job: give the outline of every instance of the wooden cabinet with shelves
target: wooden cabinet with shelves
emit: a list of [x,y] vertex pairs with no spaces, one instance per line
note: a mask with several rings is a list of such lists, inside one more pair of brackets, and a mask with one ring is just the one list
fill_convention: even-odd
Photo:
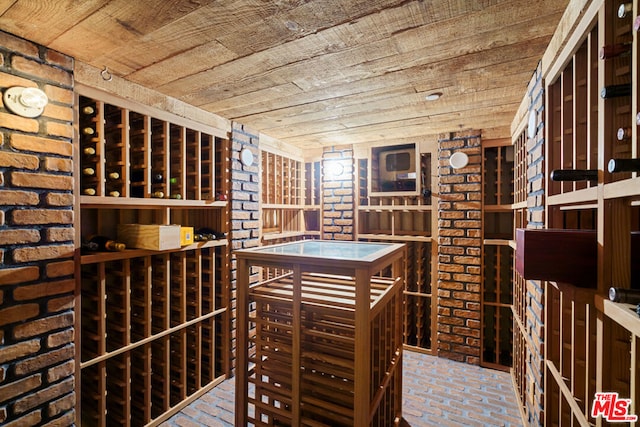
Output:
[[[168,250],[153,250],[131,247],[115,252],[82,252],[79,258],[77,331],[78,335],[78,408],[83,425],[120,426],[157,425],[185,405],[222,381],[228,374],[227,318],[229,249],[225,234],[229,227],[226,197],[228,177],[228,141],[226,132],[86,88],[80,88],[78,97],[81,163],[77,169],[93,168],[95,174],[81,176],[78,188],[95,188],[95,193],[84,191],[79,199],[78,243],[95,234],[115,238],[120,224],[177,224],[216,231],[215,239],[190,243]],[[82,132],[91,125],[92,132]]]

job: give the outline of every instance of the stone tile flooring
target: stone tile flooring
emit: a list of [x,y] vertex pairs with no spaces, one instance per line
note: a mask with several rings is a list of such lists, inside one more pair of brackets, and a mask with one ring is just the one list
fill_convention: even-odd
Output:
[[[410,351],[404,351],[403,402],[403,416],[410,427],[463,426],[491,426],[514,427],[523,425],[521,419],[516,396],[509,373],[479,367]],[[163,427],[233,427],[234,397],[234,377],[225,381],[161,425]]]

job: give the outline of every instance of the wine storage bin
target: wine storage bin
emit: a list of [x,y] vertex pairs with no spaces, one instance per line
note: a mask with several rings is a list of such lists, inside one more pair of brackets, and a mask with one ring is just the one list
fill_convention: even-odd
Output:
[[[373,426],[386,427],[397,425],[401,419],[402,375],[402,350],[403,274],[404,246],[397,244],[321,241],[305,241],[238,251],[238,366],[236,378],[236,425],[251,426],[275,425],[284,426]],[[280,276],[248,286],[249,270],[258,265],[265,267],[281,267],[285,269]],[[348,256],[312,255],[318,248],[322,251],[328,247],[339,252],[349,249]],[[377,274],[391,266],[391,277],[381,277]],[[375,248],[376,254],[362,255],[361,248]]]
[[516,229],[516,270],[525,278],[531,280],[545,280],[566,283],[581,287],[592,288],[596,286],[597,276],[597,244],[595,231],[589,230],[531,229]]

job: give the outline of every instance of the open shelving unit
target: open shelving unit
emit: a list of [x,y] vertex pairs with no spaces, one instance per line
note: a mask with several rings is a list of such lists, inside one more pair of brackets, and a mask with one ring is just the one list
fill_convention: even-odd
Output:
[[76,337],[77,349],[77,408],[82,425],[101,426],[120,425],[124,426],[157,425],[226,378],[230,371],[228,340],[229,246],[225,234],[228,229],[227,201],[229,144],[227,132],[112,96],[88,87],[78,86],[77,91],[79,142],[76,148],[80,162],[76,167],[80,177],[76,185],[79,192],[76,242],[78,246],[91,235],[104,235],[116,239],[119,224],[167,225],[172,224],[217,230],[217,239],[184,244],[177,249],[157,250],[130,248],[117,252],[78,252]]

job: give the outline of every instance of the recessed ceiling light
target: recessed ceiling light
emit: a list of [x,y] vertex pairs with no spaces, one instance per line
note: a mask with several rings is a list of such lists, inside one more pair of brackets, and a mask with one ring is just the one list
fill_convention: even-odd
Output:
[[425,99],[428,101],[434,101],[439,99],[442,95],[442,93],[440,92],[435,92],[425,96]]

